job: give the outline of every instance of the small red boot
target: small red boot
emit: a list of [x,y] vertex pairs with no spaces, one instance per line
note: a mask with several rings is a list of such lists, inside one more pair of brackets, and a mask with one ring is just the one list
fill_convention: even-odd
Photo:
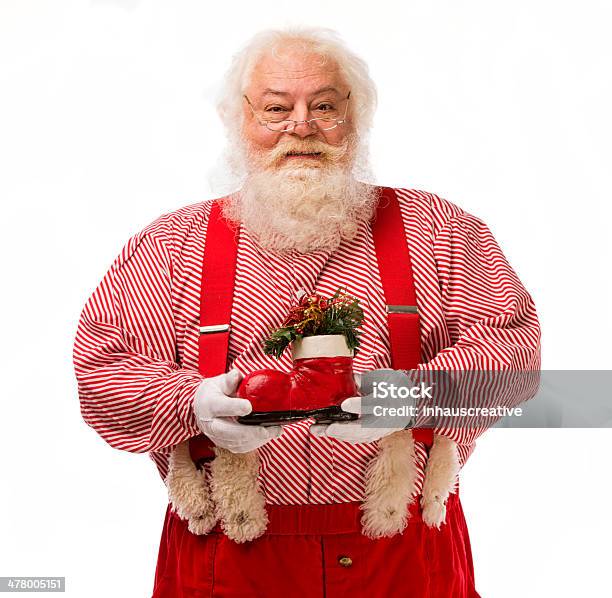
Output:
[[341,411],[340,405],[344,399],[359,394],[353,376],[352,361],[353,351],[349,348],[344,335],[316,335],[302,338],[291,343],[293,362],[293,370],[287,373],[272,369],[258,370],[246,376],[242,381],[237,393],[240,398],[249,399],[254,409],[249,415],[238,418],[239,423],[270,425],[312,417],[316,418],[318,422],[345,421],[355,419],[357,415]]

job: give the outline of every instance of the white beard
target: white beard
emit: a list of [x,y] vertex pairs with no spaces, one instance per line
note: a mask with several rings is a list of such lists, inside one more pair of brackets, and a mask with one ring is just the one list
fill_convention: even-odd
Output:
[[[350,241],[355,237],[361,225],[369,221],[373,215],[379,196],[377,187],[356,181],[346,160],[348,144],[341,148],[331,148],[326,144],[302,140],[276,148],[268,153],[251,156],[252,169],[245,180],[241,191],[229,197],[223,204],[223,215],[230,220],[241,223],[262,248],[279,252],[298,251],[304,253],[319,250],[334,252],[343,240]],[[296,165],[281,160],[288,149],[300,151],[320,151],[325,155],[323,160],[311,163],[307,160],[299,160]]]

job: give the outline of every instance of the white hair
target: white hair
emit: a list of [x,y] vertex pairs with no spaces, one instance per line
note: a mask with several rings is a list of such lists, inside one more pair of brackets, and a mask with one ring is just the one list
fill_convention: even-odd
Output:
[[[358,140],[357,154],[361,157],[356,161],[355,170],[363,177],[371,179],[372,175],[367,166],[367,139],[372,123],[377,101],[376,87],[370,76],[367,63],[348,48],[337,32],[330,29],[318,27],[299,27],[293,26],[282,29],[272,29],[261,31],[249,40],[233,58],[217,101],[217,110],[226,128],[230,145],[225,157],[231,165],[234,177],[242,178],[244,166],[241,161],[238,150],[241,146],[241,134],[244,116],[243,105],[243,95],[249,83],[253,69],[261,57],[268,53],[277,53],[283,45],[288,44],[301,46],[303,50],[313,52],[335,62],[351,92],[350,109],[355,135]],[[216,183],[223,185],[223,181],[217,179]]]
[[371,126],[377,100],[376,87],[370,76],[367,64],[348,48],[336,32],[330,29],[317,27],[289,27],[285,29],[272,29],[259,32],[234,56],[231,65],[226,74],[225,82],[217,104],[220,116],[228,129],[242,124],[243,112],[242,105],[244,93],[255,65],[260,57],[269,52],[274,53],[283,43],[301,44],[305,51],[311,51],[333,60],[337,63],[351,92],[351,108],[357,134],[366,134]]

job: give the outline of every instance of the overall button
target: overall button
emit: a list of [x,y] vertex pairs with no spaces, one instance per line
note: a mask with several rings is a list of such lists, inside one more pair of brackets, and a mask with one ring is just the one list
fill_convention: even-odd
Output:
[[353,563],[352,559],[350,557],[346,556],[341,556],[339,557],[338,558],[338,563],[343,567],[351,567]]

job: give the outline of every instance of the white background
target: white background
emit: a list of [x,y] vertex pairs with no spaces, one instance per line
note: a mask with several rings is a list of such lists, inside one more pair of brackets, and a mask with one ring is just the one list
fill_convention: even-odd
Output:
[[[81,420],[71,361],[72,342],[81,307],[127,239],[162,213],[211,197],[208,177],[222,148],[223,134],[212,104],[231,56],[257,29],[288,23],[323,25],[336,29],[369,63],[380,99],[371,148],[379,183],[431,190],[485,220],[536,302],[543,330],[544,369],[609,369],[611,365],[610,204],[611,11],[606,1],[417,1],[252,3],[115,0],[61,1],[3,0],[0,6],[0,198],[2,202],[2,305],[0,453],[3,473],[0,500],[0,575],[66,575],[69,596],[150,596],[166,499],[163,484],[149,458],[112,450]],[[462,476],[462,496],[472,541],[478,589],[484,598],[610,596],[609,559],[612,433],[608,430],[491,430],[482,437]]]

